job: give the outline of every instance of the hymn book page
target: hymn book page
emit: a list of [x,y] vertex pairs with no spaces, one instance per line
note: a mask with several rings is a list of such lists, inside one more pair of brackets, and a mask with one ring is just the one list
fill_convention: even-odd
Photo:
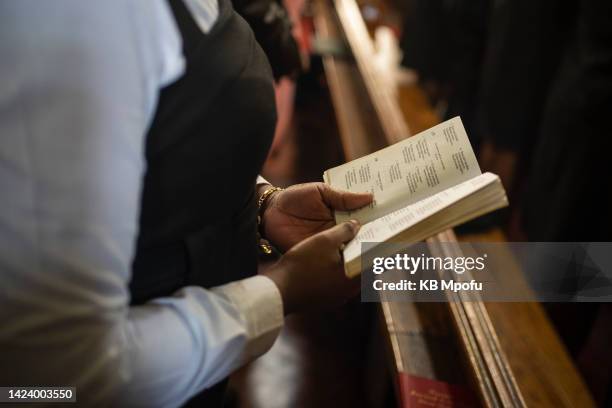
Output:
[[460,118],[456,117],[432,128],[379,151],[326,171],[324,175],[324,180],[334,188],[355,192],[370,192],[374,194],[374,202],[367,207],[351,212],[336,212],[336,222],[340,223],[352,219],[358,219],[362,225],[477,176],[481,174],[477,161]]
[[363,225],[355,238],[346,245],[343,254],[346,263],[361,256],[361,242],[384,242],[389,240],[399,233],[415,225],[443,209],[472,194],[490,184],[499,181],[499,177],[491,173],[485,173],[480,175],[420,201],[409,205]]

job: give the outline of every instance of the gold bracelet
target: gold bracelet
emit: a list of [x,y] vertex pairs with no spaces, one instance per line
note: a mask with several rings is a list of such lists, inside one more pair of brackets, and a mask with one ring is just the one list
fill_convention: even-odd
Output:
[[263,205],[266,201],[274,192],[280,191],[284,190],[282,188],[273,186],[265,191],[259,198],[258,201],[258,210],[261,211]]
[[[279,187],[271,187],[265,191],[259,198],[257,203],[258,207],[257,224],[257,228],[261,237],[263,230],[262,229],[263,211],[265,211],[264,205],[269,198],[274,193],[278,191],[282,191],[283,189]],[[260,246],[263,252],[267,254],[271,254],[272,252],[271,247],[267,241],[264,243],[260,242]]]

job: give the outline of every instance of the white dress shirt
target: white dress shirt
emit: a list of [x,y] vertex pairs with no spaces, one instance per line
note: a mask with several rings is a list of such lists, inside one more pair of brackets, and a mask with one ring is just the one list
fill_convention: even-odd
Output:
[[[83,404],[161,406],[178,406],[198,391],[210,387],[244,363],[266,351],[273,344],[283,320],[282,302],[276,285],[265,276],[254,277],[209,290],[189,286],[168,297],[156,299],[142,306],[129,307],[130,262],[134,254],[144,163],[144,136],[153,114],[159,89],[179,76],[184,68],[179,34],[164,0],[47,1],[8,0],[0,2],[0,386],[29,385],[77,386],[76,399]],[[214,22],[216,15],[198,19],[203,29]],[[199,10],[217,10],[215,0],[201,0],[215,3]]]

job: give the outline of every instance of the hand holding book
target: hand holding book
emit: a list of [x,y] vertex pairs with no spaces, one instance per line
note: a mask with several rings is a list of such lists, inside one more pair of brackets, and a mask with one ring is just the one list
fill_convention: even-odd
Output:
[[282,191],[278,191],[271,195],[263,211],[261,226],[263,236],[267,239],[280,251],[285,252],[303,240],[313,235],[335,226],[334,211],[342,211],[355,210],[371,203],[372,199],[371,194],[358,194],[334,189],[323,183],[306,183],[292,186]]
[[508,202],[504,189],[498,177],[490,172],[482,174],[460,118],[456,117],[419,134],[376,152],[340,166],[327,170],[324,175],[325,182],[335,188],[356,192],[370,192],[374,194],[374,201],[371,205],[352,212],[335,212],[336,223],[352,219],[358,219],[363,226],[356,238],[348,244],[344,250],[345,271],[349,277],[361,273],[359,258],[361,251],[361,242],[373,242],[398,241],[410,243],[420,241],[447,229],[499,208],[507,206]]

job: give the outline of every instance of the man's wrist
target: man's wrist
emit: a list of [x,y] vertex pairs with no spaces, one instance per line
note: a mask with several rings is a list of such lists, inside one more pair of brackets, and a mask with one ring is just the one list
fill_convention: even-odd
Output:
[[284,271],[280,263],[278,263],[263,274],[272,281],[273,281],[277,288],[283,303],[283,311],[285,316],[294,312],[295,307],[294,307],[287,280],[287,276],[286,271]]
[[278,193],[280,193],[283,189],[279,187],[269,185],[264,189],[262,189],[262,193],[259,195],[257,203],[258,205],[258,228],[259,232],[262,237],[266,238],[265,227],[265,217],[267,209],[271,207],[273,201]]
[[274,187],[273,186],[272,184],[265,182],[267,183],[260,183],[256,184],[256,188],[255,190],[256,194],[255,198],[256,202],[258,202],[263,193],[270,188]]

